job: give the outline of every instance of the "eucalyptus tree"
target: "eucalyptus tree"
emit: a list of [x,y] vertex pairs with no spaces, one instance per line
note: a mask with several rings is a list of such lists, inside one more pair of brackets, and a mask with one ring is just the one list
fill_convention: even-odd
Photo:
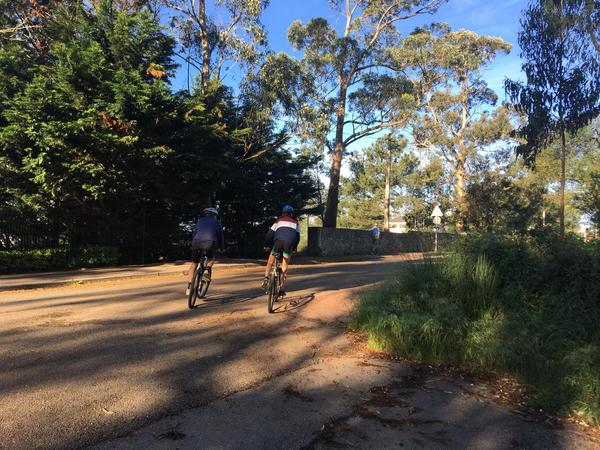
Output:
[[481,36],[469,30],[450,31],[446,25],[436,25],[431,27],[417,29],[398,46],[389,50],[395,68],[409,78],[412,82],[420,113],[411,121],[415,142],[419,147],[429,149],[440,155],[452,169],[454,180],[454,203],[457,231],[461,230],[466,206],[465,197],[465,185],[469,162],[477,151],[507,135],[511,129],[508,112],[503,108],[493,109],[498,97],[484,80],[482,74],[499,53],[508,53],[512,46],[499,37]]
[[[324,221],[325,227],[335,227],[337,222],[340,176],[343,158],[347,147],[365,137],[387,129],[403,125],[406,119],[396,93],[405,91],[410,87],[401,76],[389,70],[386,47],[400,43],[401,37],[397,27],[399,22],[423,14],[433,13],[446,0],[329,0],[330,9],[342,17],[342,25],[339,30],[335,24],[322,17],[314,18],[305,23],[296,20],[288,29],[288,39],[295,49],[304,53],[300,61],[285,54],[272,55],[263,71],[264,82],[268,85],[282,87],[278,91],[284,99],[284,103],[293,111],[295,130],[303,141],[318,149],[327,149],[332,156]],[[290,75],[283,80],[280,75]]]
[[408,143],[406,138],[397,139],[393,134],[389,134],[378,140],[375,145],[381,148],[385,154],[385,168],[384,199],[383,203],[384,209],[384,229],[389,231],[389,227],[391,212],[391,204],[392,200],[391,196],[393,186],[399,184],[398,175],[397,177],[398,171],[393,170],[395,165],[397,165],[402,152],[406,147]]
[[[223,66],[228,60],[231,64],[240,63],[254,63],[267,43],[266,33],[260,21],[264,9],[268,6],[269,0],[212,0],[157,0],[162,4],[168,7],[172,24],[177,31],[179,42],[185,54],[179,56],[189,65],[194,67],[200,71],[201,89],[205,90],[210,77],[221,80],[224,75]],[[222,21],[207,14],[207,6],[214,11],[213,16],[223,17]]]
[[526,83],[509,80],[505,82],[506,91],[516,108],[527,117],[527,124],[519,131],[525,141],[517,147],[517,153],[530,165],[534,165],[537,155],[557,136],[561,143],[560,159],[561,163],[559,201],[560,235],[564,237],[565,223],[564,219],[567,148],[567,133],[574,134],[600,113],[600,57],[589,40],[582,39],[579,20],[570,13],[569,2],[565,0],[540,0],[531,5],[524,13],[521,23],[523,28],[518,37],[524,61],[522,67],[527,79]]
[[403,185],[401,193],[395,200],[395,206],[403,211],[403,215],[409,228],[415,230],[424,229],[432,224],[431,212],[437,204],[443,211],[449,211],[451,206],[450,201],[451,191],[448,180],[448,170],[442,159],[434,155],[423,165],[421,156],[413,152],[410,162],[413,168],[407,171],[407,176],[403,178]]
[[417,163],[412,156],[404,152],[408,142],[406,138],[396,136],[390,133],[377,139],[372,145],[359,152],[354,152],[349,155],[351,174],[349,178],[343,179],[340,221],[346,226],[355,227],[371,227],[374,221],[378,222],[383,220],[385,229],[389,228],[390,211],[398,190],[405,182],[405,178],[415,171]]

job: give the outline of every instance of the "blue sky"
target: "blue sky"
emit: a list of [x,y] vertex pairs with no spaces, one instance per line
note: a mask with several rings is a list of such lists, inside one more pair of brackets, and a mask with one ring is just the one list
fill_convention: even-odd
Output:
[[[406,34],[416,27],[434,21],[447,23],[454,29],[465,28],[479,33],[501,37],[513,45],[510,55],[501,55],[486,71],[485,78],[489,85],[498,93],[500,100],[504,100],[503,81],[506,77],[513,78],[521,78],[519,52],[517,41],[517,35],[520,27],[519,22],[522,10],[528,5],[526,0],[450,0],[434,15],[427,15],[407,20],[401,23],[400,29]],[[329,9],[327,0],[272,0],[263,17],[263,22],[268,33],[270,47],[276,52],[283,51],[294,54],[287,41],[287,29],[292,22],[299,19],[304,22],[314,17],[324,17],[334,24],[341,24],[343,18]],[[185,71],[181,70],[174,83],[174,89],[183,89],[186,85]],[[225,80],[227,84],[235,84],[235,80]]]
[[[433,15],[426,15],[403,21],[400,25],[400,29],[405,36],[416,27],[434,22],[445,22],[453,29],[468,29],[480,34],[497,36],[512,44],[512,49],[509,55],[500,55],[485,71],[484,78],[490,87],[496,91],[500,103],[506,99],[503,87],[504,78],[523,79],[517,37],[520,27],[519,21],[523,11],[527,6],[528,0],[450,0]],[[333,24],[343,28],[343,17],[328,8],[328,0],[271,0],[270,4],[263,16],[262,21],[267,31],[270,47],[274,52],[284,51],[298,57],[302,56],[293,50],[287,40],[287,30],[291,23],[298,19],[305,22],[315,17],[323,17]],[[352,145],[352,150],[358,150],[373,143],[377,139],[378,134],[364,138]],[[173,84],[174,89],[185,89],[187,84],[184,70],[181,70]],[[343,176],[349,176],[348,164],[343,164],[342,171]],[[225,83],[232,86],[237,84],[236,79],[225,79]]]

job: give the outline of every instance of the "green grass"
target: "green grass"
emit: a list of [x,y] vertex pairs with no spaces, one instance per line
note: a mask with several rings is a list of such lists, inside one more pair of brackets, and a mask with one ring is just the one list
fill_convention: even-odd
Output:
[[514,374],[526,386],[535,405],[562,414],[576,414],[595,424],[600,424],[600,245],[571,239],[566,240],[493,238],[481,236],[460,242],[446,259],[407,266],[380,288],[364,293],[351,323],[353,328],[365,331],[372,347],[408,357],[433,362],[454,364],[474,370]]

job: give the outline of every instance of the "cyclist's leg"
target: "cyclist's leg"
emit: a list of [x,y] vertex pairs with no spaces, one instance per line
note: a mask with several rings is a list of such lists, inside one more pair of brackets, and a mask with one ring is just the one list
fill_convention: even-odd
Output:
[[214,241],[210,241],[211,243],[209,246],[207,243],[206,248],[207,262],[206,267],[208,267],[212,268],[214,264],[216,259],[217,247],[217,243]]
[[280,242],[276,241],[273,246],[268,258],[267,265],[265,269],[265,278],[269,276],[271,272],[275,259],[275,255],[280,251]]
[[283,292],[284,287],[287,277],[288,270],[290,263],[292,250],[289,244],[285,243],[282,250],[283,257],[281,266],[282,272],[281,289]]
[[205,268],[209,269],[204,272],[203,278],[209,282],[211,278],[212,267],[215,261],[216,255],[216,243],[213,241],[202,241],[199,245],[200,250],[201,248],[201,253],[206,254],[207,259]]
[[196,243],[192,248],[192,262],[190,266],[189,273],[188,282],[191,283],[195,272],[197,269],[199,263],[202,256],[202,253]]
[[192,248],[192,262],[189,269],[188,278],[188,283],[186,291],[186,295],[189,295],[189,290],[190,290],[194,275],[197,269],[201,257],[201,253],[195,246],[193,247]]
[[284,290],[285,283],[287,279],[288,269],[291,257],[292,256],[287,256],[287,258],[284,254],[284,256],[282,260],[281,270],[282,268],[282,279],[280,284],[281,288],[281,290]]
[[207,269],[205,272],[204,278],[210,281],[212,276],[212,268],[214,264],[215,260],[215,259],[214,255],[213,257],[208,259],[206,265]]

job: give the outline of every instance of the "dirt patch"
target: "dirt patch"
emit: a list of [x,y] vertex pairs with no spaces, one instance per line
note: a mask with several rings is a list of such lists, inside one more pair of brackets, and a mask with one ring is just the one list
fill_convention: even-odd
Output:
[[[421,372],[407,378],[401,382],[382,386],[372,386],[369,390],[371,397],[354,406],[350,414],[331,420],[323,425],[317,436],[303,449],[314,449],[319,443],[330,447],[339,448],[348,448],[341,435],[351,433],[361,438],[348,422],[352,418],[360,418],[366,420],[373,420],[388,428],[401,428],[426,426],[446,423],[436,419],[423,419],[411,417],[420,410],[410,407],[406,401],[399,397],[398,389],[409,386],[421,386],[420,380],[425,377]],[[382,412],[383,408],[408,408],[408,416],[400,418],[387,417]],[[443,434],[435,433],[431,436],[427,436],[428,439],[439,444],[448,442]]]
[[281,391],[285,394],[290,397],[298,398],[299,399],[305,402],[313,402],[314,400],[313,398],[302,393],[297,390],[291,385],[288,385]]
[[298,316],[303,319],[312,320],[316,320],[327,323],[348,322],[351,314],[354,308],[355,298],[357,293],[370,286],[361,286],[352,288],[329,291],[320,292],[315,295],[314,299],[303,306],[302,308],[298,308]]
[[414,389],[428,390],[425,382],[427,377],[439,377],[454,384],[464,395],[476,397],[511,407],[511,412],[533,422],[542,422],[555,427],[562,428],[568,425],[576,428],[578,432],[600,443],[600,427],[595,427],[588,424],[576,417],[562,417],[550,414],[532,405],[528,393],[515,377],[492,373],[478,372],[464,368],[449,365],[437,364],[430,364],[375,350],[368,347],[366,337],[363,332],[351,331],[347,333],[355,349],[363,351],[368,357],[397,362],[402,362],[410,364],[414,371],[413,375],[403,378],[400,385],[408,390],[402,394],[410,395]]
[[362,405],[368,406],[379,407],[404,408],[408,406],[407,402],[392,395],[391,393],[392,385],[385,386],[375,386],[371,387],[369,391],[373,394],[370,400]]

